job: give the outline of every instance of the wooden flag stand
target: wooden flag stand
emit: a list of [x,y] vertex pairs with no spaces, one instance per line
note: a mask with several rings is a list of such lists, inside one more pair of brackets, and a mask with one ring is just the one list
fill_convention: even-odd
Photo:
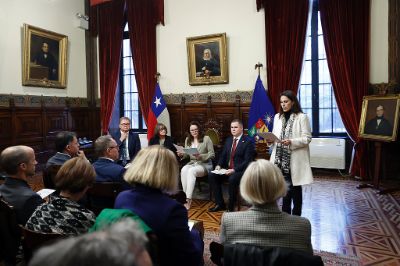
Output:
[[384,194],[400,190],[400,187],[386,188],[381,188],[380,185],[381,166],[382,148],[382,142],[380,141],[374,141],[375,153],[374,175],[372,179],[372,185],[371,183],[367,183],[361,184],[357,186],[357,189],[368,188],[373,188],[378,190],[378,194]]

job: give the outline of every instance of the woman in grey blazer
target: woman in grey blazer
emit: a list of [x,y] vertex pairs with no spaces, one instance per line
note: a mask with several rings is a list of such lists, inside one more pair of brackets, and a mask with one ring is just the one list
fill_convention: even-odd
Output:
[[287,191],[287,185],[279,168],[274,163],[261,159],[250,164],[244,173],[240,185],[240,192],[243,198],[253,206],[245,211],[224,213],[222,217],[220,239],[223,244],[244,243],[256,245],[262,247],[280,247],[291,248],[313,254],[311,239],[311,225],[307,218],[287,214],[279,209],[276,201],[281,197],[285,195]]
[[188,210],[191,204],[192,196],[196,181],[196,177],[206,176],[208,172],[212,170],[213,166],[211,161],[215,155],[212,141],[208,136],[204,136],[201,130],[200,124],[196,121],[190,122],[189,133],[188,137],[185,140],[185,148],[197,148],[199,154],[190,155],[182,153],[178,151],[177,154],[182,158],[190,158],[190,160],[181,170],[181,179],[183,190],[186,194],[187,198],[187,202],[185,206]]

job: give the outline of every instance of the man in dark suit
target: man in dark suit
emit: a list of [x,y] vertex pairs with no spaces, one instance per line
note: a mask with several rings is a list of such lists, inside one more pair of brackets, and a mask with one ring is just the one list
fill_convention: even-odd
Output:
[[0,193],[6,202],[13,206],[16,212],[17,218],[17,222],[20,224],[25,225],[27,221],[38,206],[44,202],[41,197],[30,188],[27,182],[30,177],[34,176],[36,163],[35,154],[33,149],[27,146],[12,146],[4,149],[0,156],[0,165],[7,175],[6,179],[3,185],[0,186]]
[[59,132],[56,136],[55,142],[55,146],[57,153],[48,160],[46,164],[46,168],[52,165],[63,165],[65,162],[73,157],[77,156],[87,158],[82,150],[79,150],[80,146],[78,142],[76,134],[74,132],[64,131],[63,132]]
[[95,142],[94,146],[96,152],[99,156],[98,160],[92,164],[96,172],[96,182],[117,182],[123,184],[124,187],[129,188],[131,187],[124,181],[123,176],[126,169],[122,166],[116,163],[119,158],[119,149],[118,145],[114,139],[109,135],[105,135],[99,137]]
[[222,168],[227,170],[224,175],[212,174],[209,175],[209,182],[214,194],[216,205],[208,210],[211,212],[225,210],[226,208],[223,198],[222,191],[222,181],[228,177],[229,183],[229,197],[228,210],[233,212],[236,199],[236,194],[242,176],[245,170],[254,157],[255,151],[254,145],[252,141],[249,137],[243,135],[243,125],[241,121],[236,119],[231,122],[231,131],[232,137],[229,137],[226,141],[222,152],[219,157],[218,164],[215,169],[219,170]]
[[117,142],[120,152],[120,157],[118,163],[124,166],[129,162],[134,159],[134,158],[141,148],[140,140],[138,134],[134,133],[130,128],[130,119],[127,117],[121,117],[119,124],[119,129],[116,133],[112,135],[113,139]]
[[382,135],[387,136],[391,136],[393,132],[393,128],[389,121],[385,118],[384,117],[384,109],[383,105],[378,105],[376,109],[376,117],[368,121],[365,127],[364,133],[367,134]]

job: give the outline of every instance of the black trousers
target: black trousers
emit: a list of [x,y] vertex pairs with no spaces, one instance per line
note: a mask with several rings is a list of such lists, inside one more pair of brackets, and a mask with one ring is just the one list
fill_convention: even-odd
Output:
[[[302,187],[300,186],[294,186],[290,183],[287,194],[283,199],[282,206],[282,211],[293,215],[301,216],[302,208]],[[292,206],[292,201],[293,203],[293,209]]]
[[209,183],[214,194],[215,199],[215,203],[221,207],[225,207],[226,206],[223,198],[222,189],[222,184],[224,180],[228,179],[229,183],[229,195],[228,210],[233,211],[234,209],[235,202],[237,201],[237,192],[243,172],[236,172],[231,175],[230,176],[213,174],[213,173],[209,174]]

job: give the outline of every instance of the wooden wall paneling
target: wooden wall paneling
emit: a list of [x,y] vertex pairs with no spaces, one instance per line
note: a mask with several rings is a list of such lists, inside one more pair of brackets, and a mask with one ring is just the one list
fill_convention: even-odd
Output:
[[68,125],[71,131],[75,132],[78,136],[78,138],[84,137],[88,138],[91,134],[89,116],[88,108],[71,108],[69,112]]
[[13,132],[16,138],[14,143],[17,144],[29,142],[33,142],[37,141],[41,142],[43,141],[42,114],[41,108],[36,108],[22,107],[15,111],[15,131]]
[[167,107],[170,115],[170,124],[171,128],[169,129],[168,129],[171,135],[174,136],[174,140],[178,142],[181,142],[178,140],[182,139],[183,132],[182,123],[182,116],[181,105],[170,105]]
[[7,143],[11,143],[12,141],[13,132],[12,115],[9,109],[3,108],[1,108],[0,111],[0,150],[2,150],[8,146]]

